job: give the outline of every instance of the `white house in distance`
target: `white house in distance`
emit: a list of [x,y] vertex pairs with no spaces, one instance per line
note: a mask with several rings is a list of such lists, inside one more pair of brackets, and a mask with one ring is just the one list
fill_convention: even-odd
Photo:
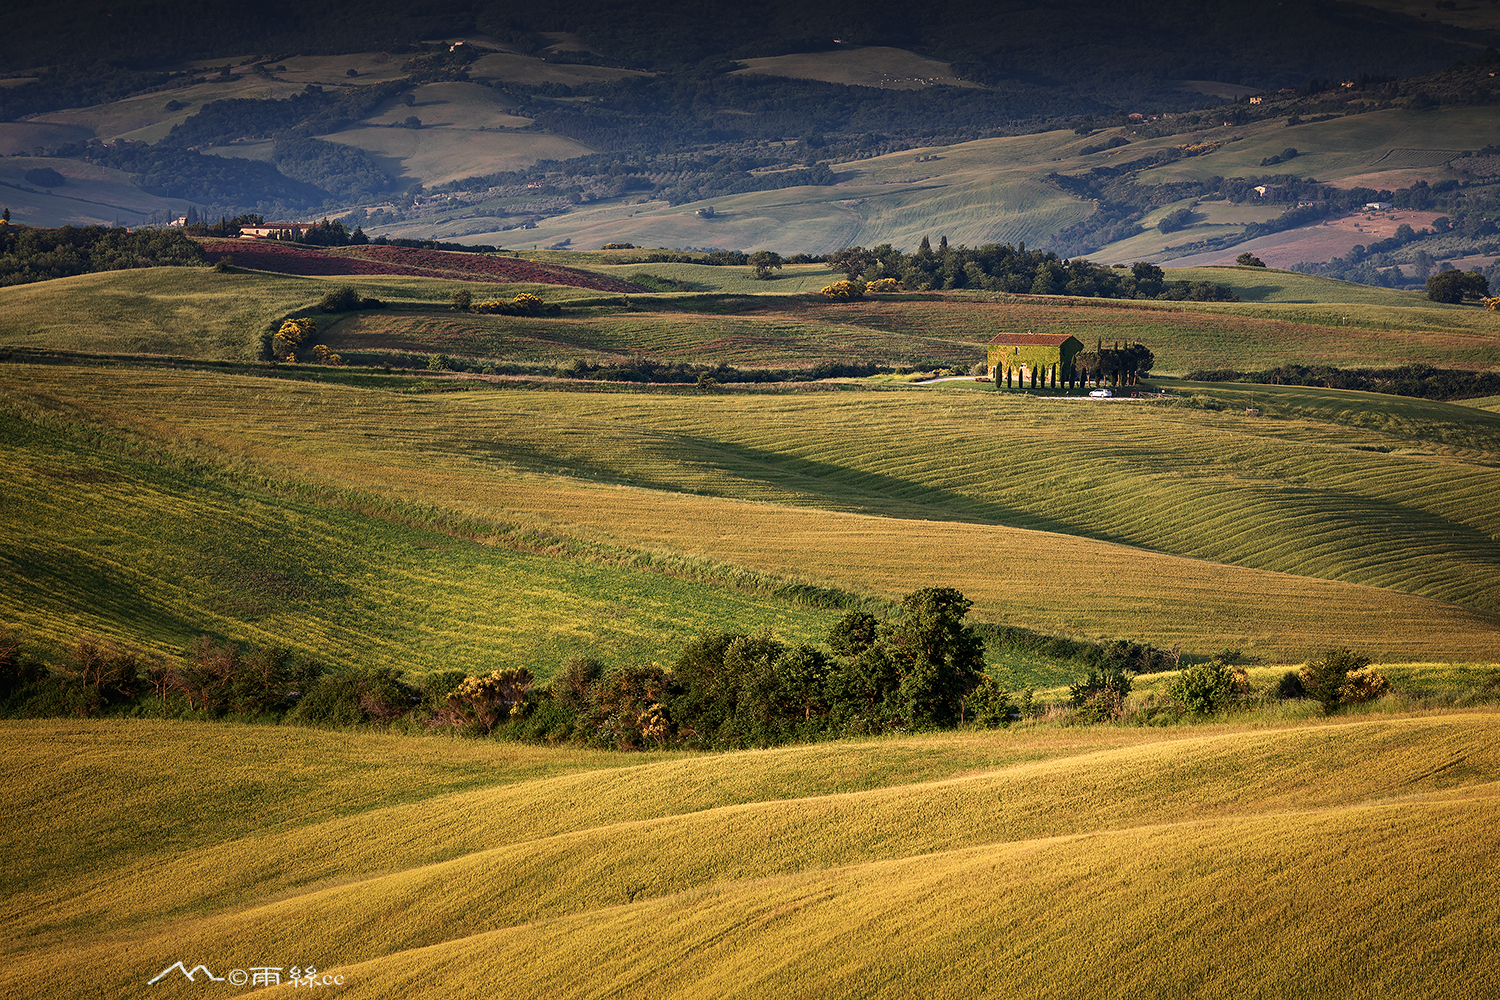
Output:
[[1364,204],[1365,211],[1382,211],[1392,209],[1392,203],[1383,201],[1377,201]]

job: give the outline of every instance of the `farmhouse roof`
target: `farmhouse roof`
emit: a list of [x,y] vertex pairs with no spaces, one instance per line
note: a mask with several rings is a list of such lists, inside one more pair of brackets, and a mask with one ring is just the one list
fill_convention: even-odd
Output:
[[997,335],[990,341],[988,345],[1019,346],[1044,346],[1049,347],[1060,346],[1070,339],[1072,335],[1066,334],[1001,333]]

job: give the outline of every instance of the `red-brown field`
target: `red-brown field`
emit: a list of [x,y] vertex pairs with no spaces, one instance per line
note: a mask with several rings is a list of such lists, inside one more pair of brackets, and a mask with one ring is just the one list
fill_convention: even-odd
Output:
[[369,275],[397,275],[492,283],[537,283],[570,286],[602,291],[628,293],[642,291],[638,286],[622,280],[571,268],[494,255],[376,245],[336,248],[310,248],[269,241],[234,239],[211,239],[202,242],[206,254],[212,262],[231,256],[235,264],[251,269],[306,276]]

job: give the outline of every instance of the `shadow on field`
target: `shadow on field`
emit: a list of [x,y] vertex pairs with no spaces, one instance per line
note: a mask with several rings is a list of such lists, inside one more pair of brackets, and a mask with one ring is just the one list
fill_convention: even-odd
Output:
[[678,439],[691,448],[696,462],[706,461],[738,477],[825,500],[829,508],[872,515],[999,525],[1094,537],[1112,541],[1124,540],[1083,531],[1076,525],[887,474],[855,469],[738,444],[695,437]]

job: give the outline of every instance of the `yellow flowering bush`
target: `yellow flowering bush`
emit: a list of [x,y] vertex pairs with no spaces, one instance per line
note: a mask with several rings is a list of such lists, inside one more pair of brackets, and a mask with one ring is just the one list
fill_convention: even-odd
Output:
[[281,361],[295,361],[297,351],[304,341],[316,332],[316,324],[311,318],[289,318],[283,322],[272,342],[272,354]]
[[840,301],[849,301],[860,298],[864,295],[866,288],[865,282],[860,281],[841,280],[821,289],[822,294],[831,300]]
[[887,277],[866,284],[866,292],[875,293],[885,293],[901,291],[903,286],[898,279]]

